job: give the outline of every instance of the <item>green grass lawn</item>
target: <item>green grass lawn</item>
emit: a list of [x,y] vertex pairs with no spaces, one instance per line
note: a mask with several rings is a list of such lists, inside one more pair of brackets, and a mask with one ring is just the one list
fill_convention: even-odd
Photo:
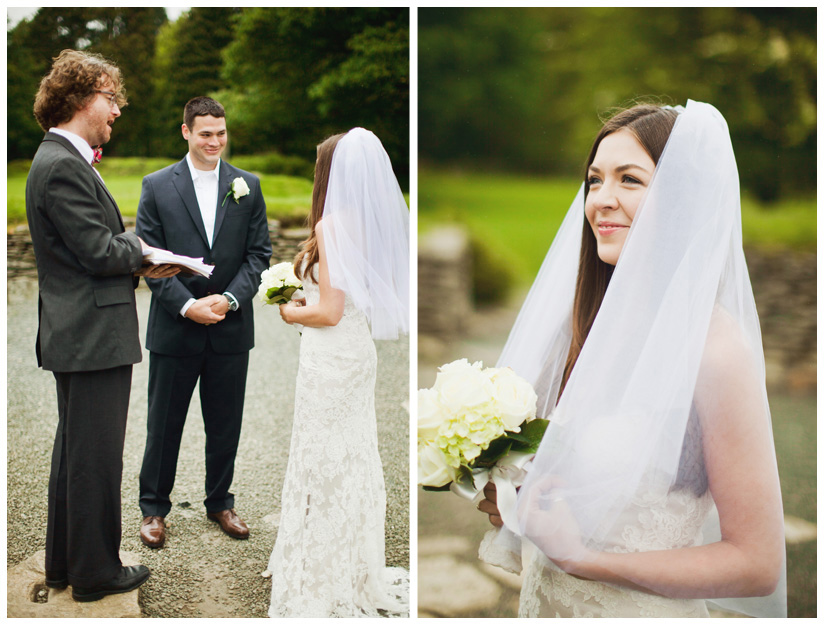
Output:
[[[528,284],[535,275],[581,183],[575,180],[519,177],[514,175],[446,172],[440,173],[420,168],[418,183],[418,215],[419,235],[441,222],[458,222],[466,225],[475,238],[486,243],[498,257],[506,261],[515,275]],[[743,235],[746,246],[809,249],[816,249],[816,200],[791,200],[765,207],[746,197],[742,201]]]
[[[268,215],[272,219],[302,220],[308,214],[311,204],[312,181],[305,178],[281,175],[261,174],[260,178]],[[135,217],[139,201],[143,176],[167,165],[175,161],[159,159],[112,159],[109,168],[101,167],[101,173],[111,193],[116,200],[123,215]],[[26,170],[19,167],[10,167],[7,178],[7,227],[13,227],[26,222],[25,199]]]

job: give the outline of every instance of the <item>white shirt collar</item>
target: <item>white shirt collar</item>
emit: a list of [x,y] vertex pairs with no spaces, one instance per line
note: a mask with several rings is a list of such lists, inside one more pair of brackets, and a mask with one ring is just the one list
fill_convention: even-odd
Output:
[[192,177],[193,181],[197,180],[200,176],[209,176],[214,175],[217,180],[218,174],[221,162],[220,158],[214,170],[210,171],[206,170],[199,170],[195,168],[192,162],[189,152],[188,151],[185,158],[189,168],[191,177]]
[[57,134],[69,140],[72,144],[80,153],[83,158],[91,165],[94,157],[94,151],[86,140],[73,132],[63,129],[54,127],[49,129],[50,132]]

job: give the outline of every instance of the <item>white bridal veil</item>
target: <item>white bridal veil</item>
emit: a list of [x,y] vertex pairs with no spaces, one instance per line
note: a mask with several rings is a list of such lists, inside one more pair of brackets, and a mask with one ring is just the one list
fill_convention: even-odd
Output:
[[373,133],[362,128],[354,128],[341,138],[334,150],[323,215],[324,241],[332,286],[349,294],[355,305],[368,317],[374,339],[394,339],[409,332],[409,212],[389,158],[380,141]]
[[[519,496],[519,527],[511,530],[541,544],[535,532],[551,535],[564,529],[548,527],[532,529],[528,501],[545,498],[542,508],[563,500],[581,532],[582,543],[591,550],[608,552],[626,527],[627,511],[639,497],[664,499],[679,489],[706,490],[704,463],[685,463],[687,448],[701,449],[702,434],[695,435],[699,371],[716,335],[742,348],[736,377],[747,402],[752,405],[753,430],[769,439],[770,457],[761,461],[775,466],[760,328],[742,246],[738,173],[727,125],[720,113],[708,104],[690,101],[677,118],[646,195],[636,215],[601,306],[562,395],[558,397],[562,375],[571,340],[571,321],[583,222],[584,190],[579,191],[550,249],[497,364],[510,367],[533,384],[539,396],[539,415],[549,417],[550,424]],[[781,582],[772,597],[713,601],[749,615],[776,616],[785,615],[784,563]],[[719,540],[719,516],[713,507],[703,533],[704,544]],[[558,548],[557,559],[578,559],[583,554]],[[764,488],[779,491],[778,479]]]

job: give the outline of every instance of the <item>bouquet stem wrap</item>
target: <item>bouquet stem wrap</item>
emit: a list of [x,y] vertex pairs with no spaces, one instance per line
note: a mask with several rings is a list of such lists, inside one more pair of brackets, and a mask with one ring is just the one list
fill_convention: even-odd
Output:
[[472,471],[471,480],[463,476],[450,484],[450,491],[472,502],[475,506],[484,498],[483,489],[488,482],[492,482],[496,487],[498,509],[503,522],[508,528],[518,528],[518,522],[516,512],[517,490],[523,483],[529,468],[529,464],[534,454],[530,452],[510,452],[491,468],[477,468]]

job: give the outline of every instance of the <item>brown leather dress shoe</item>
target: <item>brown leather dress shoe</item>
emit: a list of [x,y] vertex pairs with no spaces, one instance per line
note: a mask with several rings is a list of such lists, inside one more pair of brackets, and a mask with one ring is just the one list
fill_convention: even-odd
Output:
[[237,539],[247,539],[249,535],[249,530],[247,526],[237,515],[233,508],[215,513],[207,513],[208,518],[218,523],[223,531],[230,536]]
[[161,548],[164,544],[166,536],[166,530],[164,518],[160,516],[148,516],[143,518],[140,530],[140,540],[147,546],[154,549]]

